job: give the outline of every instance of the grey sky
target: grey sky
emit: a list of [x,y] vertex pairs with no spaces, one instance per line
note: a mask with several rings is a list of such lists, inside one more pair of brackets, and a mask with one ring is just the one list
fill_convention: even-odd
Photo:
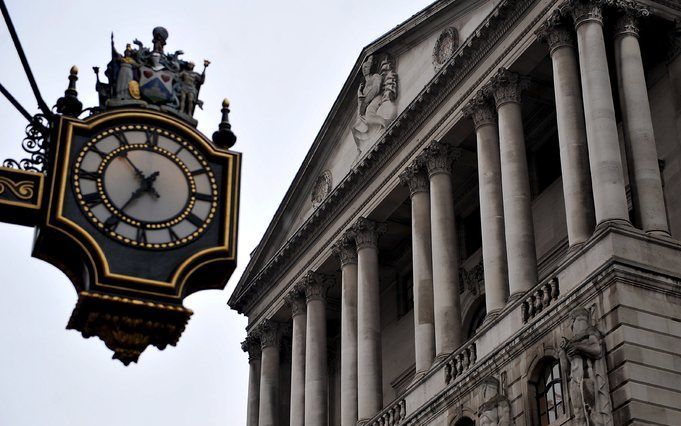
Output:
[[[78,85],[81,100],[88,107],[96,104],[92,66],[104,68],[110,57],[109,38],[113,29],[119,51],[136,37],[149,45],[153,26],[164,25],[169,31],[168,50],[183,49],[186,58],[200,64],[204,58],[212,60],[201,94],[206,110],[198,111],[199,129],[210,136],[218,124],[221,98],[228,97],[232,104],[231,121],[239,139],[234,149],[244,153],[239,245],[239,265],[225,292],[206,291],[190,296],[185,304],[195,312],[178,345],[161,352],[152,347],[143,353],[138,363],[125,368],[98,339],[83,339],[78,332],[64,330],[77,296],[66,276],[51,266],[30,257],[33,229],[0,224],[0,425],[17,426],[108,425],[244,425],[248,362],[238,343],[244,338],[245,318],[230,310],[225,304],[251,252],[257,244],[363,46],[426,6],[430,0],[338,1],[100,1],[6,0],[46,102],[51,106],[66,88],[69,67],[75,63],[81,70]],[[38,112],[4,24],[0,30],[0,80],[32,112]],[[4,99],[0,98],[0,159],[19,156],[25,121]]]

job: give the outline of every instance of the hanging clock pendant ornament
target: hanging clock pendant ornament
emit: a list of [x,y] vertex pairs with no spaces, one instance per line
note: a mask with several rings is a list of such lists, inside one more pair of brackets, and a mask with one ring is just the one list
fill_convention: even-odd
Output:
[[108,82],[100,81],[96,66],[99,106],[84,110],[90,114],[81,120],[82,108],[76,92],[77,68],[72,68],[65,96],[57,101],[56,112],[40,129],[46,136],[38,154],[44,169],[37,169],[32,161],[6,161],[6,165],[18,168],[25,164],[33,171],[28,172],[7,167],[0,168],[0,178],[12,182],[4,187],[16,190],[4,198],[0,193],[0,220],[37,227],[33,255],[56,266],[70,278],[78,293],[78,302],[66,327],[80,331],[84,337],[99,337],[125,365],[135,361],[150,344],[161,349],[177,343],[192,312],[182,305],[183,298],[197,291],[207,289],[223,289],[236,266],[240,168],[241,154],[229,150],[237,140],[229,122],[229,105],[226,99],[222,106],[222,121],[210,140],[196,129],[195,106],[203,107],[198,93],[205,80],[206,60],[202,74],[194,71],[194,63],[180,59],[183,52],[164,53],[168,31],[158,26],[153,31],[152,48],[135,39],[120,55],[112,42],[112,58],[105,72]]

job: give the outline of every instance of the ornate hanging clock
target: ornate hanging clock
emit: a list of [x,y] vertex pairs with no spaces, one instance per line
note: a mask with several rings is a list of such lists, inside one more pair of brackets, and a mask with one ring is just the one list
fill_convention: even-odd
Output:
[[[112,44],[112,59],[107,68],[108,83],[97,82],[101,106],[91,109],[88,117],[79,119],[82,107],[76,96],[77,69],[72,69],[69,88],[57,104],[57,112],[42,130],[50,130],[39,159],[46,167],[36,180],[41,186],[31,211],[31,220],[24,219],[25,224],[38,225],[33,255],[58,267],[71,279],[78,293],[78,301],[67,327],[79,330],[85,337],[98,336],[125,365],[136,360],[148,344],[162,348],[176,344],[191,314],[181,301],[189,294],[204,289],[222,289],[236,266],[236,244],[239,192],[240,154],[229,150],[236,140],[228,120],[229,104],[223,103],[223,119],[211,141],[195,128],[194,107],[203,105],[197,96],[206,76],[193,71],[194,64],[162,51],[168,35],[164,28],[154,28],[153,49],[147,48],[137,41],[137,50],[128,45],[123,54],[118,54]],[[18,224],[17,202],[12,202],[12,211],[6,215]],[[25,181],[29,178],[12,172]]]

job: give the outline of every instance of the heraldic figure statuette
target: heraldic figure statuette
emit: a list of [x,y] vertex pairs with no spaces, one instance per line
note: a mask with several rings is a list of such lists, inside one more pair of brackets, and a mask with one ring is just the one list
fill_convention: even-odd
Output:
[[479,407],[479,422],[480,426],[508,426],[513,425],[510,402],[507,397],[500,392],[500,384],[494,377],[489,377],[484,380],[482,384],[483,399],[485,402]]
[[195,126],[197,122],[193,117],[196,106],[202,108],[203,103],[199,98],[199,91],[205,80],[205,70],[211,63],[207,60],[203,60],[204,70],[200,73],[196,72],[194,63],[179,58],[185,52],[178,50],[171,54],[164,51],[169,32],[164,27],[156,27],[153,31],[152,48],[147,48],[140,40],[134,40],[132,44],[128,43],[122,55],[116,50],[112,33],[111,42],[111,59],[104,74],[108,79],[107,84],[99,80],[99,67],[92,67],[97,77],[96,88],[99,95],[99,108],[102,110],[119,107],[144,107],[174,114]]
[[369,55],[362,64],[363,81],[358,88],[358,117],[352,128],[352,133],[360,155],[375,142],[382,133],[392,122],[397,114],[396,100],[397,96],[397,75],[394,70],[392,59],[386,55],[382,55],[378,71],[375,70],[376,55]]
[[565,371],[568,383],[570,402],[573,418],[573,424],[577,426],[613,426],[606,366],[604,356],[603,338],[601,334],[593,325],[589,311],[582,307],[577,307],[570,314],[570,326],[572,333],[572,337],[563,337],[561,342],[560,361]]

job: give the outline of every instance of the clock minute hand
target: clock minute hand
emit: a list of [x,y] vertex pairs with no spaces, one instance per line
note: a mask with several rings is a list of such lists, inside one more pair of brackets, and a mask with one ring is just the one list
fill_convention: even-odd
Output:
[[137,167],[135,165],[129,158],[129,157],[126,152],[122,157],[133,169],[135,173],[136,176],[141,180],[145,179],[143,172]]
[[140,186],[140,188],[139,188],[133,192],[131,196],[123,205],[120,209],[122,211],[126,209],[131,203],[142,195],[145,191],[144,187]]

